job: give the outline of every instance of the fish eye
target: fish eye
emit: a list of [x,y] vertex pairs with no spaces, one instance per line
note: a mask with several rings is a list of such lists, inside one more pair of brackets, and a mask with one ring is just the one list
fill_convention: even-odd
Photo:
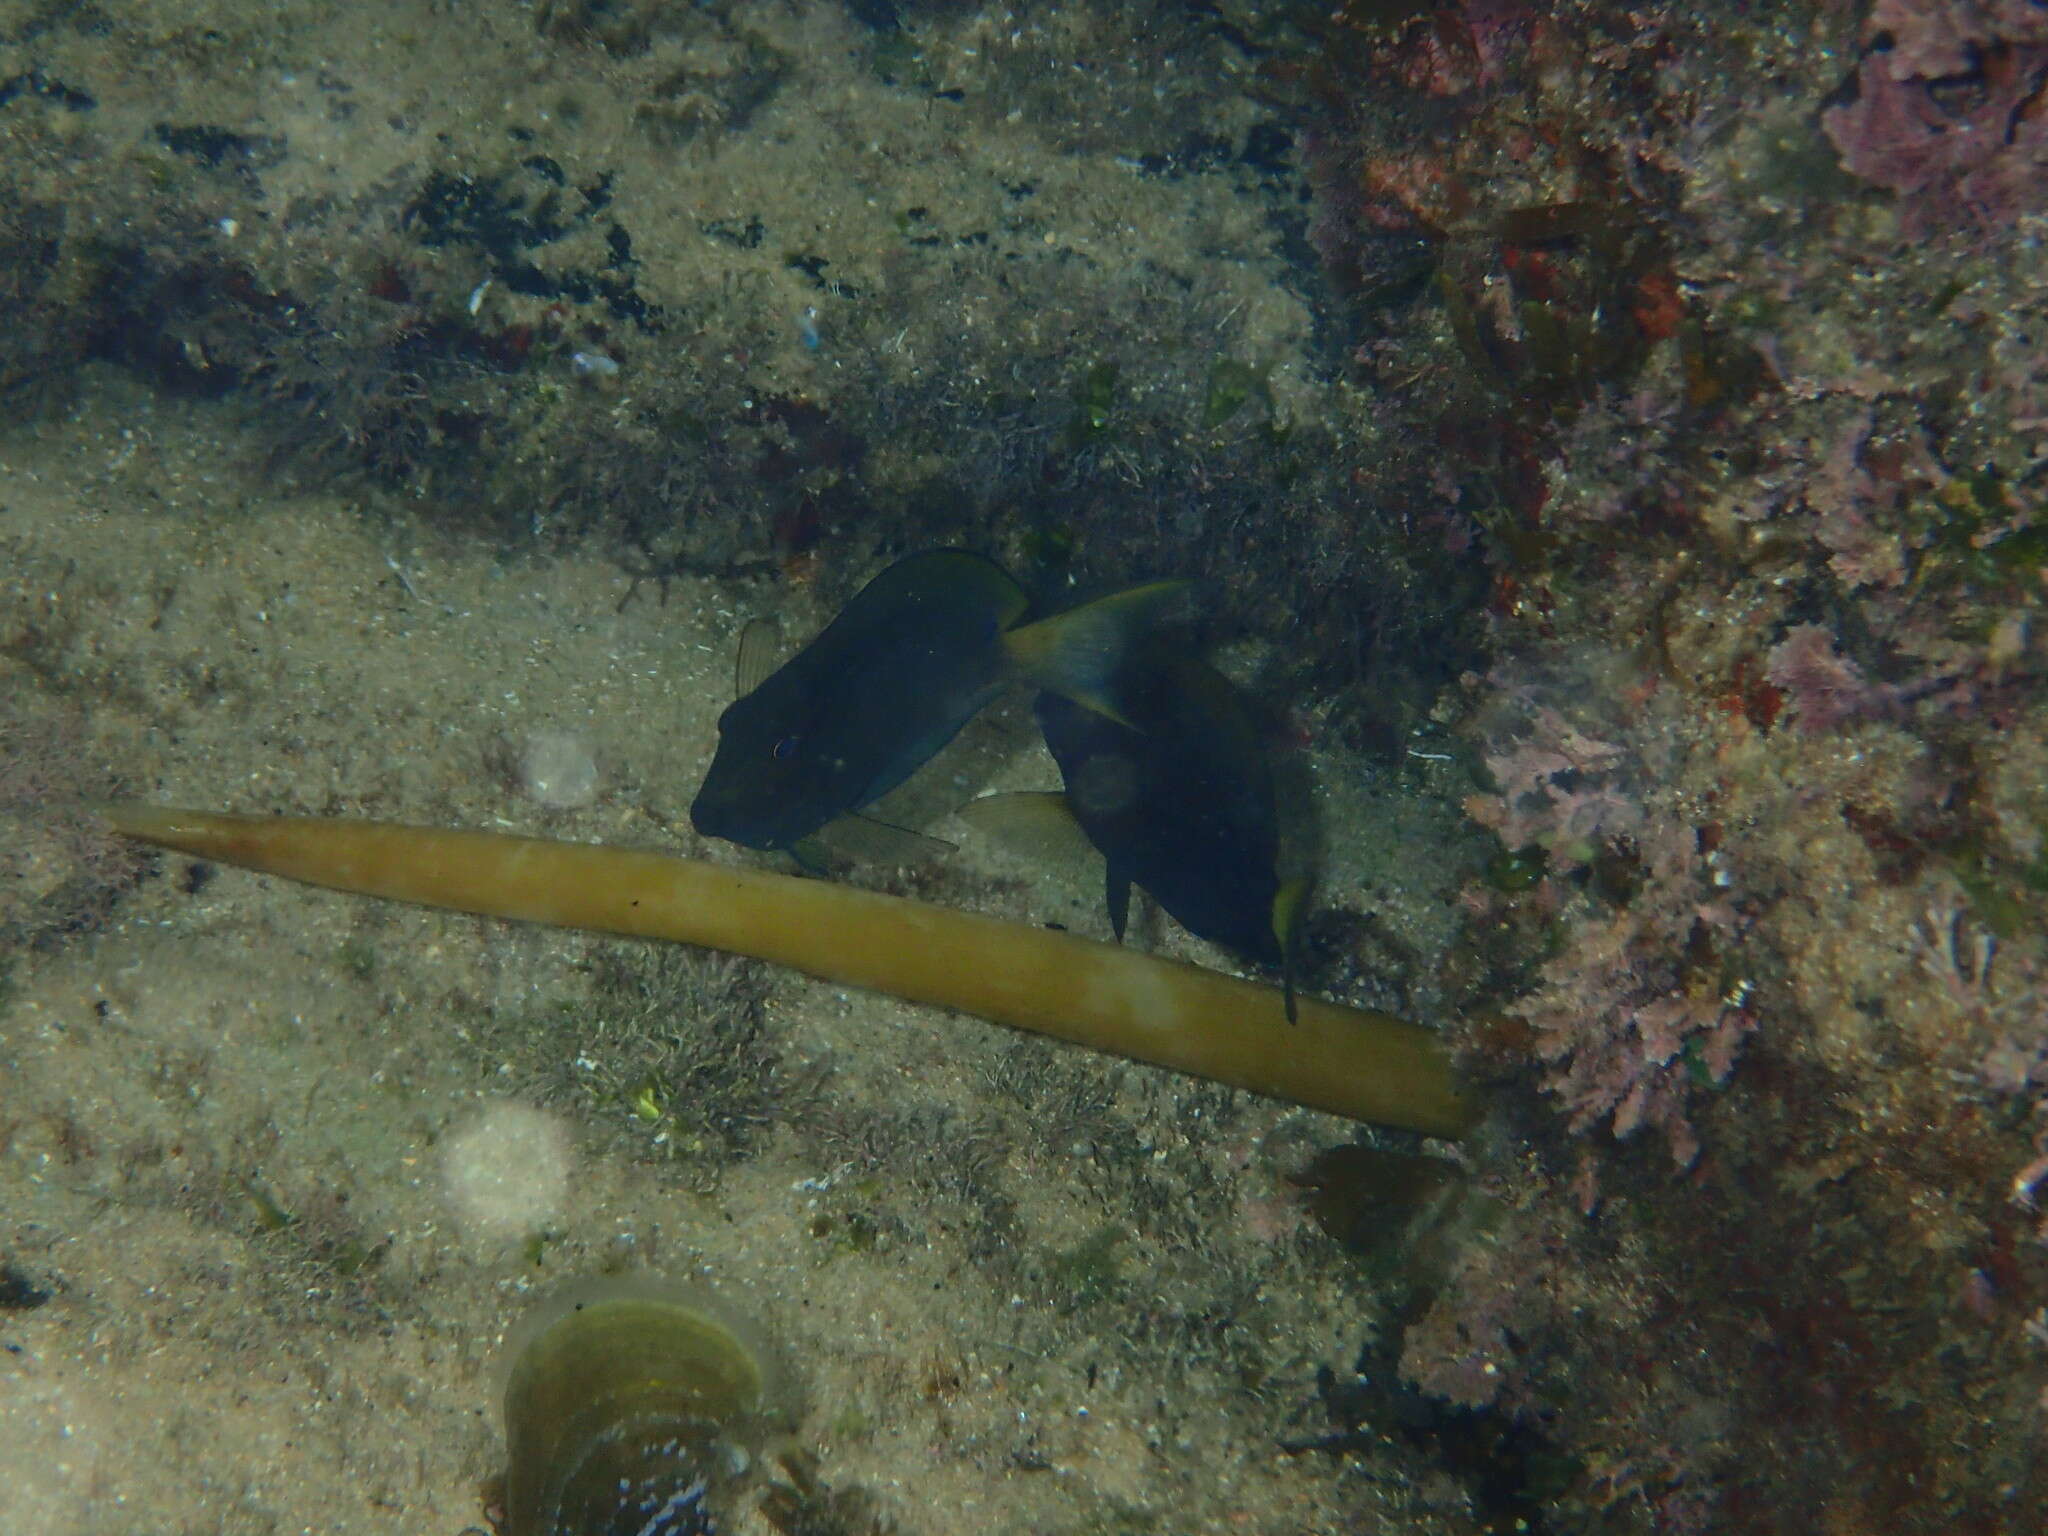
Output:
[[772,748],[771,755],[775,760],[785,760],[792,756],[796,750],[799,740],[798,736],[792,734],[779,739]]

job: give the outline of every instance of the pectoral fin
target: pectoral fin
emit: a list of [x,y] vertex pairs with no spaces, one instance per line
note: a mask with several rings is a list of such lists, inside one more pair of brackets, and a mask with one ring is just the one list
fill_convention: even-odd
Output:
[[954,843],[860,813],[854,813],[833,820],[820,829],[815,840],[833,853],[858,863],[886,867],[911,867],[936,863],[956,851]]

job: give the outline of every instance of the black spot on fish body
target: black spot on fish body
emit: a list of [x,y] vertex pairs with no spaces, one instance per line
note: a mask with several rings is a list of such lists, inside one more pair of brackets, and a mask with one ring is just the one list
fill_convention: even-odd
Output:
[[1120,751],[1106,750],[1094,755],[1084,755],[1066,787],[1069,799],[1078,812],[1090,819],[1112,819],[1133,814],[1141,791],[1140,768],[1130,755]]

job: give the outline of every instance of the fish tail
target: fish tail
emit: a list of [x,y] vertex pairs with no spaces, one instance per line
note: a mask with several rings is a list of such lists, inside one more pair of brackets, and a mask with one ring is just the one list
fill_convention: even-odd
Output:
[[1306,914],[1311,881],[1304,877],[1283,882],[1274,896],[1271,913],[1272,930],[1280,948],[1284,1006],[1289,1023],[1296,1023],[1295,979],[1303,921]]
[[1186,580],[1165,580],[1133,587],[1005,633],[1002,647],[1013,668],[1035,686],[1063,696],[1132,729],[1119,698],[1119,680],[1126,660],[1152,630],[1173,618],[1193,586]]

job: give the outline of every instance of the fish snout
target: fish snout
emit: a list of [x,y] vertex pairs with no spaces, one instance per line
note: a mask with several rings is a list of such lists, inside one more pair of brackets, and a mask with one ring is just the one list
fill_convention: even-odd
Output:
[[763,851],[783,851],[797,841],[805,833],[783,823],[787,820],[762,807],[749,805],[742,798],[710,794],[708,786],[691,802],[690,817],[692,826],[699,836],[722,840]]
[[731,808],[700,792],[690,806],[690,821],[697,834],[703,837],[735,841],[736,818],[731,814]]

